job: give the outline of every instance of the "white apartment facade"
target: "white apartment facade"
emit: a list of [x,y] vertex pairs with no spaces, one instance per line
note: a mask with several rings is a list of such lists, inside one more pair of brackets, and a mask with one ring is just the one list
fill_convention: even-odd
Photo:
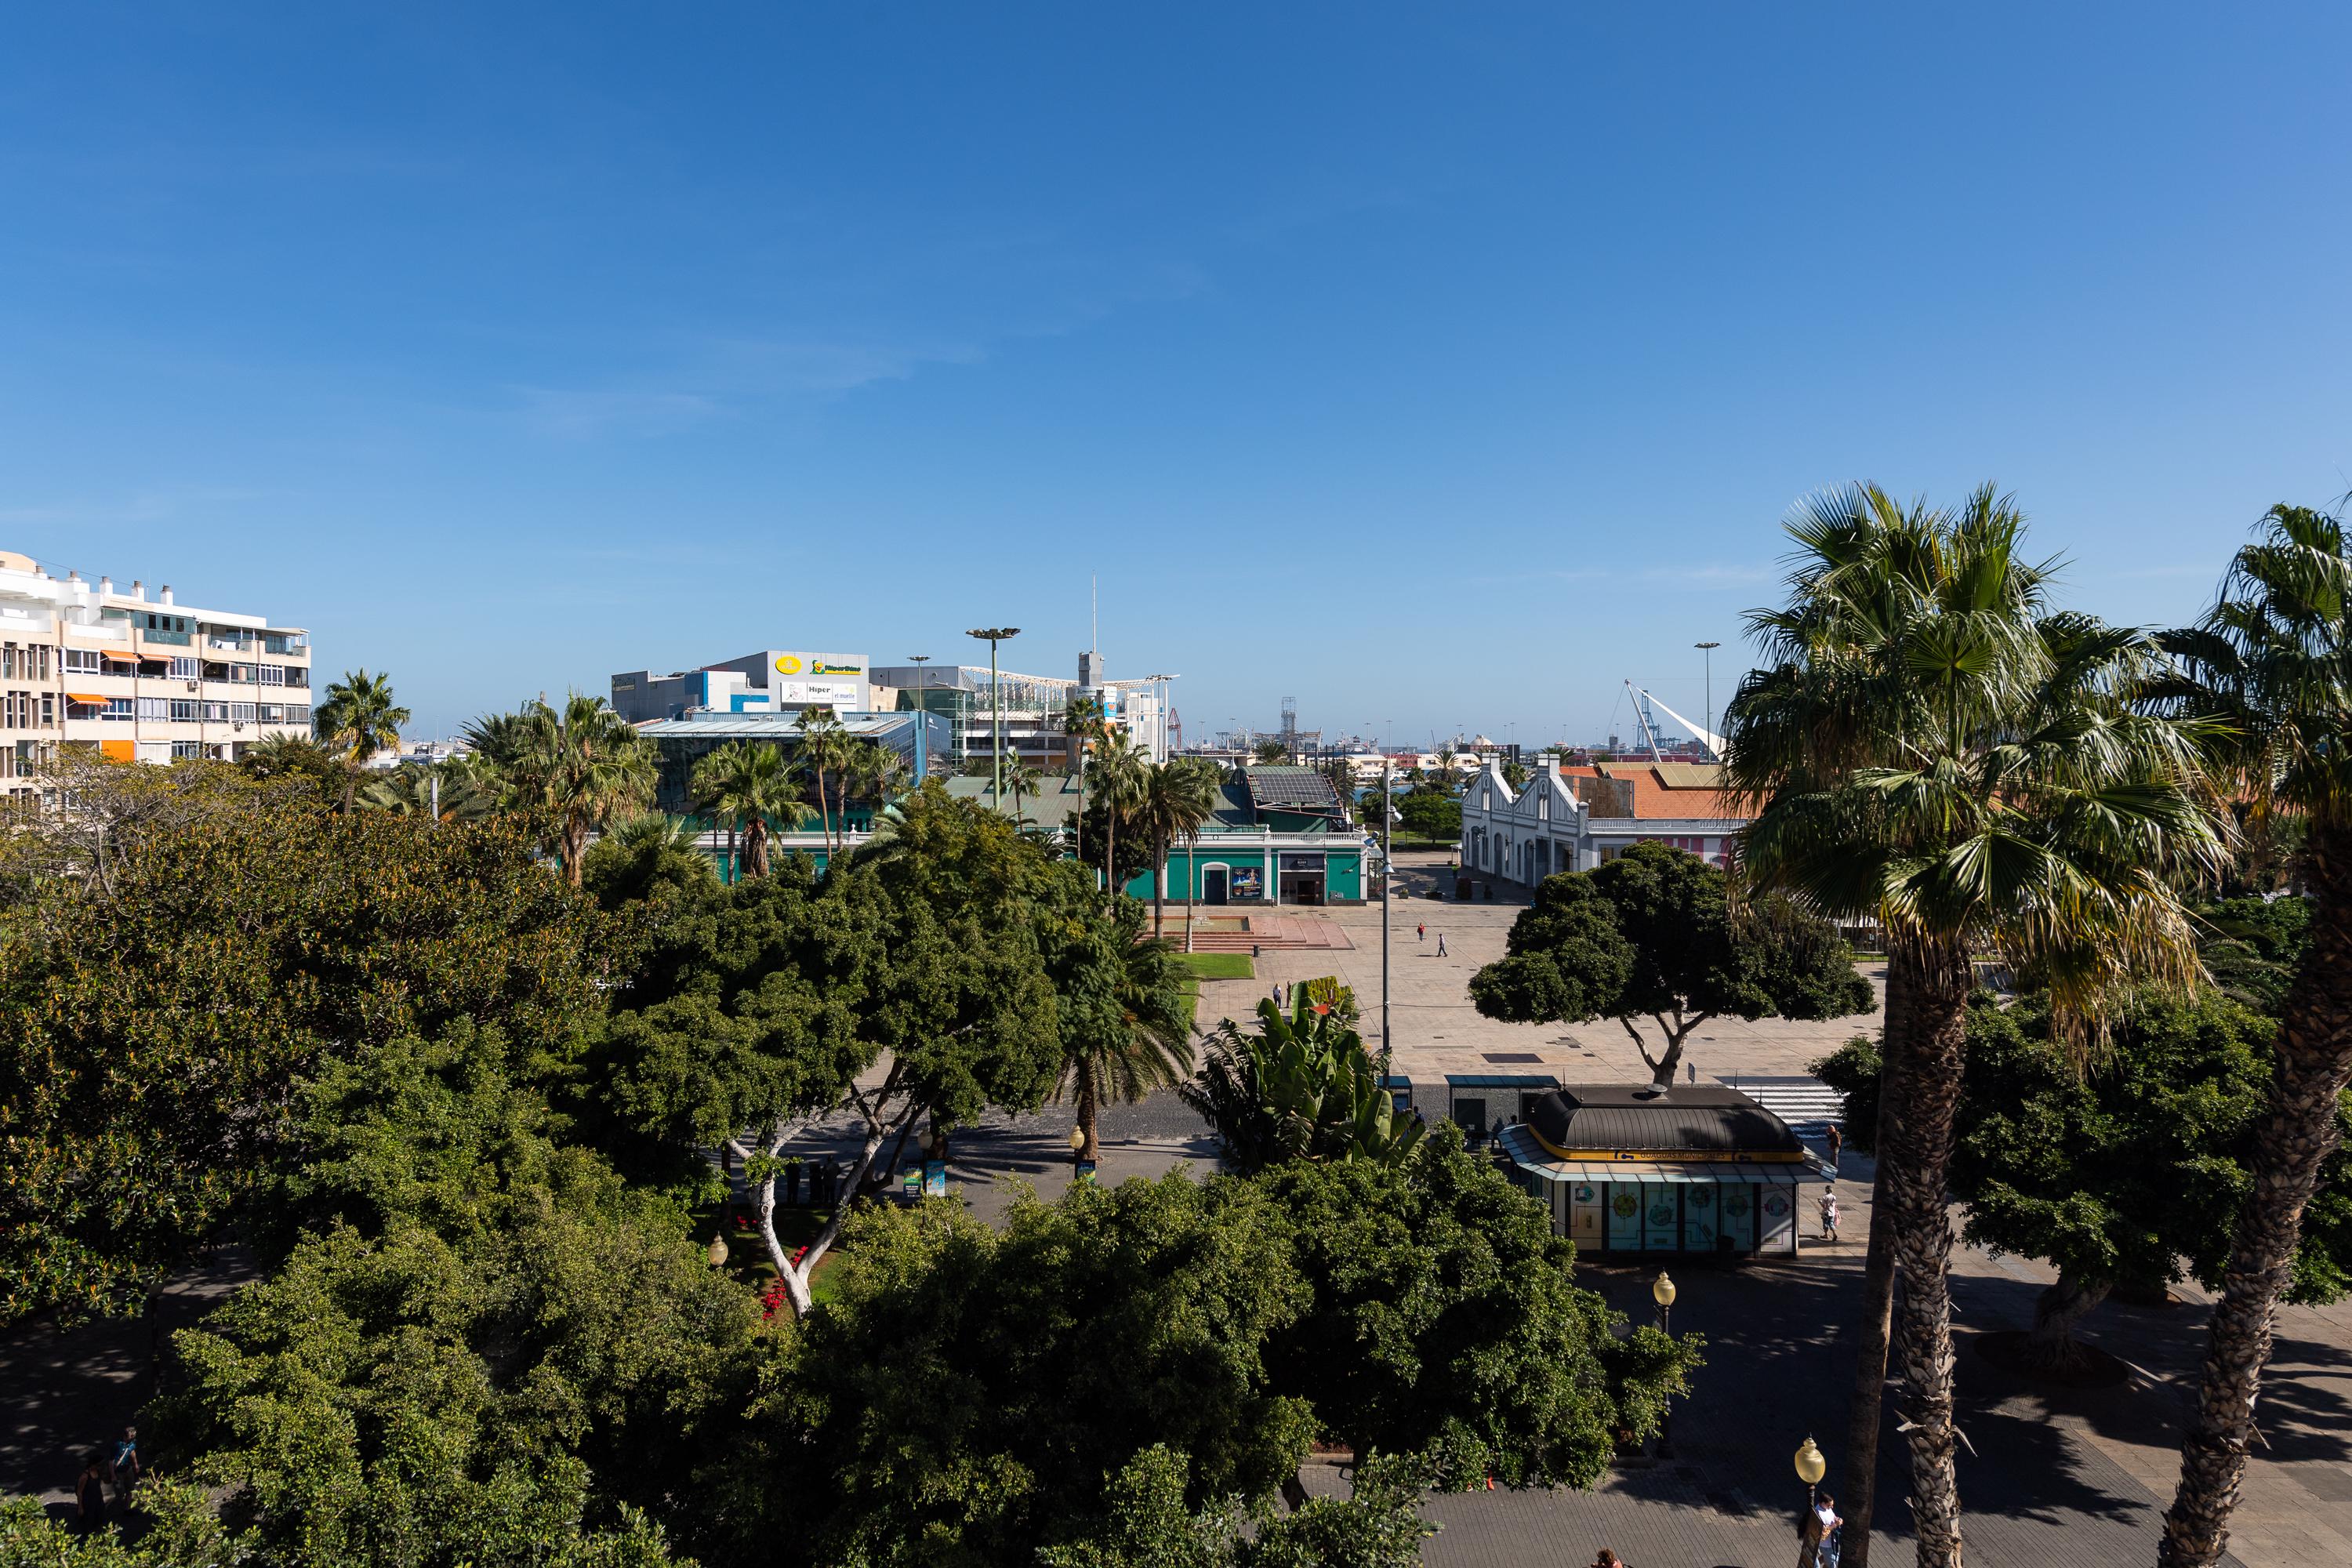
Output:
[[273,734],[308,735],[311,732],[312,667],[307,629],[272,625],[259,616],[177,605],[168,584],[150,600],[142,582],[119,594],[109,577],[92,584],[75,573],[55,578],[26,555],[0,550],[0,795],[29,796],[37,765],[68,748],[83,747],[111,760],[163,763],[181,758],[235,760],[255,742]]

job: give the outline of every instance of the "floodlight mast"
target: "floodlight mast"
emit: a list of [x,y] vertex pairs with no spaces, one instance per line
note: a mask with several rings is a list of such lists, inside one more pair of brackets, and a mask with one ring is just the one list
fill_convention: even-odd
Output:
[[998,645],[1019,635],[1019,627],[987,627],[968,630],[967,636],[988,641],[991,650],[992,740],[992,808],[1001,810],[1003,780],[1003,704],[998,668]]

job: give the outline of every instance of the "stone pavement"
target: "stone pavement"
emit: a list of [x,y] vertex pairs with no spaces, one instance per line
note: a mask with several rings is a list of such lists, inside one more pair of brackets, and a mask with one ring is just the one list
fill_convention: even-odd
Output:
[[[1579,1026],[1505,1024],[1480,1017],[1468,999],[1467,982],[1480,966],[1501,957],[1508,927],[1528,902],[1527,893],[1497,881],[1495,899],[1463,903],[1435,895],[1453,885],[1443,851],[1398,851],[1398,884],[1391,913],[1391,1022],[1397,1070],[1423,1079],[1447,1074],[1553,1070],[1568,1082],[1643,1082],[1650,1076],[1632,1041],[1615,1022]],[[1365,1014],[1367,1041],[1377,1048],[1381,987],[1381,910],[1372,906],[1281,911],[1287,923],[1326,920],[1343,931],[1349,945],[1326,951],[1269,951],[1258,958],[1254,980],[1203,982],[1198,1015],[1205,1025],[1225,1016],[1246,1020],[1273,985],[1335,973],[1354,989]],[[1728,1071],[1795,1076],[1857,1033],[1875,1034],[1877,1016],[1818,1023],[1716,1019],[1702,1027],[1687,1046],[1685,1059],[1704,1078]],[[1488,1053],[1537,1058],[1537,1062],[1492,1063]],[[1449,951],[1442,960],[1435,952],[1441,932]]]

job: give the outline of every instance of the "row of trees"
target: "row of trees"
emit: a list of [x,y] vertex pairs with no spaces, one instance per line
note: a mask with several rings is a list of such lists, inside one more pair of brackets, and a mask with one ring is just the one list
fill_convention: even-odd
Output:
[[[666,835],[609,832],[582,854],[576,889],[520,810],[462,819],[342,808],[341,779],[190,763],[94,772],[74,816],[13,830],[68,840],[21,862],[0,912],[1,1289],[8,1318],[133,1310],[198,1247],[230,1238],[252,1247],[263,1279],[173,1345],[172,1394],[142,1419],[171,1480],[150,1495],[155,1534],[90,1562],[480,1563],[1162,1563],[1413,1562],[1422,1485],[1590,1483],[1617,1443],[1650,1434],[1698,1347],[1621,1323],[1573,1283],[1544,1213],[1450,1138],[1339,1137],[1368,1070],[1339,994],[1220,1041],[1266,1064],[1313,1062],[1331,1091],[1298,1097],[1251,1068],[1231,1135],[1272,1152],[1245,1175],[1170,1179],[1021,1205],[1001,1232],[938,1205],[910,1214],[870,1203],[913,1138],[934,1149],[982,1112],[1073,1099],[1090,1144],[1100,1105],[1192,1074],[1188,998],[1175,957],[1145,934],[1146,912],[995,813],[929,788],[905,800],[890,830],[818,870],[798,857],[731,886]],[[860,1134],[845,1201],[802,1252],[778,1237],[772,1177],[817,1121]],[[751,1284],[704,1259],[713,1202],[748,1201],[784,1311],[766,1314]],[[1355,1498],[1271,1513],[1313,1441],[1351,1444],[1366,1461]],[[63,1558],[37,1510],[0,1509],[0,1554]],[[1325,1131],[1260,1137],[1244,1121],[1301,1116]]]
[[2302,881],[2311,902],[2311,952],[2286,996],[2200,1391],[2161,1552],[2168,1564],[2216,1562],[2245,1458],[2274,1305],[2294,1277],[2304,1213],[2335,1136],[2352,1048],[2352,861],[2344,847],[2352,800],[2351,566],[2339,521],[2302,508],[2278,507],[2236,558],[2214,610],[2199,626],[2160,636],[2112,626],[2053,603],[2053,563],[2026,555],[2024,521],[2011,500],[1985,488],[1951,510],[1904,504],[1872,486],[1814,497],[1789,522],[1798,547],[1787,603],[1749,617],[1767,657],[1730,703],[1727,783],[1754,813],[1741,845],[1743,877],[1836,918],[1878,921],[1888,952],[1874,1205],[1844,1500],[1857,1545],[1865,1543],[1887,1346],[1903,1374],[1920,1563],[1960,1562],[1946,1202],[1958,1139],[1975,960],[1990,952],[2038,996],[2050,1035],[2083,1061],[2111,1046],[2126,999],[2151,990],[2188,994],[2202,978],[2187,899],[2225,874],[2237,814],[2303,821]]

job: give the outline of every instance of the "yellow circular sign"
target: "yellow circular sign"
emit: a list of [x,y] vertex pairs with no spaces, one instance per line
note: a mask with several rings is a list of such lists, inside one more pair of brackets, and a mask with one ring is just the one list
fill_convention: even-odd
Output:
[[802,668],[799,658],[790,656],[784,656],[776,659],[776,668],[782,674],[797,674]]

